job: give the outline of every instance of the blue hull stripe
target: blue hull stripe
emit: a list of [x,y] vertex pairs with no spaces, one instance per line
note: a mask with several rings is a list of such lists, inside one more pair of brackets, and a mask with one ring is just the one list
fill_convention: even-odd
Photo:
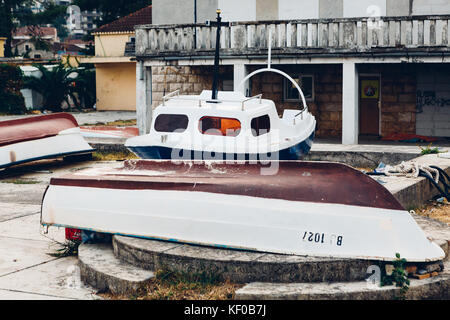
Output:
[[298,160],[303,158],[310,151],[314,137],[314,131],[306,140],[305,140],[291,147],[279,151],[279,155],[278,159],[273,159],[273,155],[271,153],[257,154],[246,154],[205,152],[179,149],[175,149],[167,147],[160,146],[128,147],[131,151],[143,159],[172,159],[172,155],[176,155],[175,159],[193,160],[191,159],[200,160],[261,160],[265,161],[270,160]]
[[29,162],[40,160],[47,159],[62,157],[79,154],[86,154],[91,153],[95,151],[95,149],[92,149],[88,150],[83,150],[71,152],[54,154],[31,158],[19,161],[7,163],[7,164],[0,165],[0,169],[24,163]]

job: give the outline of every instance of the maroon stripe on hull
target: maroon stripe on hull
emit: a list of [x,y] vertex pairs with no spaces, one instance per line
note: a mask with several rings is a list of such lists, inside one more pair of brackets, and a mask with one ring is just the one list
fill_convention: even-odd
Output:
[[168,161],[132,160],[125,163],[123,168],[112,169],[111,173],[95,176],[87,175],[83,176],[82,172],[51,179],[52,185],[134,190],[141,190],[145,189],[208,192],[225,194],[321,203],[330,203],[399,210],[405,210],[389,191],[373,179],[350,167],[339,163],[293,161],[282,161],[271,164],[280,166],[275,175],[261,175],[261,170],[266,167],[259,164],[244,164],[214,163],[211,167],[201,161],[193,161],[176,164]]
[[4,121],[0,122],[0,146],[10,145],[11,144],[50,137],[55,136],[61,131],[78,126],[76,119],[71,114],[65,113],[57,113],[53,114],[39,116],[35,116],[13,120]]

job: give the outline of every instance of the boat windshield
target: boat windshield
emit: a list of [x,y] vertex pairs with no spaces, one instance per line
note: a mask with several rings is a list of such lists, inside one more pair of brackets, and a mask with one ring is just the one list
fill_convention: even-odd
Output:
[[199,129],[202,134],[213,135],[229,136],[236,137],[240,132],[241,128],[241,124],[239,120],[234,118],[213,117],[209,116],[203,116],[199,121]]
[[159,114],[155,120],[154,127],[156,131],[161,132],[178,132],[180,133],[185,131],[188,125],[188,116],[181,114]]

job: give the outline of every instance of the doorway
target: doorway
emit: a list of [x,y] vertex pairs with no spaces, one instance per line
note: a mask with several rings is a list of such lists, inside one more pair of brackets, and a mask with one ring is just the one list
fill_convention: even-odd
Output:
[[379,136],[380,132],[380,99],[381,95],[380,90],[380,75],[360,75],[359,79],[359,131],[360,135],[369,136]]

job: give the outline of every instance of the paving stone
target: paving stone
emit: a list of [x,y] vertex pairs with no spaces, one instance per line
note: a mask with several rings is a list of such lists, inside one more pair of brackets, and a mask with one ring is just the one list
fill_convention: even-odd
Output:
[[17,205],[16,203],[10,202],[11,203],[0,202],[0,227],[3,222],[17,218],[32,215],[39,213],[41,208],[40,205],[30,204],[23,204]]
[[52,296],[69,299],[98,299],[93,288],[84,285],[80,279],[80,270],[77,266],[78,262],[76,257],[67,257],[53,260],[43,264],[1,277],[0,278],[0,289],[7,290],[19,290],[22,292],[43,295]]
[[4,183],[0,183],[0,203],[11,203],[15,204],[17,209],[13,211],[17,211],[21,207],[16,204],[31,204],[40,205],[42,201],[42,197],[47,186],[43,184],[22,184]]
[[64,298],[56,296],[43,295],[31,293],[29,293],[13,290],[1,290],[0,288],[0,300],[69,300],[66,298]]
[[2,237],[15,238],[27,240],[37,240],[51,242],[55,242],[65,243],[65,228],[59,227],[48,227],[48,234],[44,233],[46,229],[40,225],[40,213],[36,213],[23,217],[21,217],[2,222],[0,222],[0,234]]
[[0,236],[0,278],[7,274],[44,263],[56,259],[47,254],[48,253],[53,251],[50,242],[17,239],[4,237]]

